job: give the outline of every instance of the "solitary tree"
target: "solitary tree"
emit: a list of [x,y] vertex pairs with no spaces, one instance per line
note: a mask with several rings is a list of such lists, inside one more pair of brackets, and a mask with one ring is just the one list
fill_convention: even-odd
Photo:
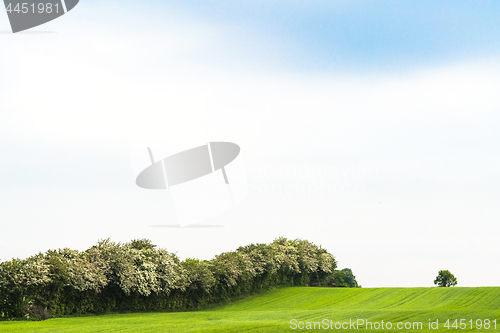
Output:
[[440,287],[449,287],[454,286],[457,284],[457,280],[454,275],[447,270],[439,270],[438,275],[434,281],[434,284],[438,285]]

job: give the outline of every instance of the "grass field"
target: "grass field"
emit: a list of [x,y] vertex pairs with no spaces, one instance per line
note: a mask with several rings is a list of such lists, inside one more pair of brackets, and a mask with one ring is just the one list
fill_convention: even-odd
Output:
[[[296,319],[304,323],[304,331],[308,322],[321,322],[324,318],[333,323],[333,331],[348,331],[377,332],[383,329],[366,329],[364,325],[356,329],[335,329],[335,324],[358,319],[368,320],[374,324],[383,320],[385,325],[390,321],[393,326],[392,331],[444,332],[449,331],[464,331],[493,332],[500,331],[500,287],[482,288],[377,288],[354,289],[333,288],[290,287],[277,289],[220,307],[216,307],[200,311],[169,313],[160,312],[154,313],[119,314],[53,319],[41,322],[20,321],[16,322],[0,322],[0,332],[168,332],[282,332],[299,331],[299,329],[291,330],[290,319]],[[395,327],[398,322],[422,322],[422,329],[404,329],[400,330]],[[476,319],[491,319],[490,329],[476,329]],[[466,330],[450,327],[455,319],[465,319]],[[429,329],[429,319],[433,322],[439,319],[439,329]],[[443,326],[447,319],[451,319],[449,329]],[[473,319],[473,330],[470,327],[469,319]],[[495,331],[494,322],[495,318],[497,323]]]

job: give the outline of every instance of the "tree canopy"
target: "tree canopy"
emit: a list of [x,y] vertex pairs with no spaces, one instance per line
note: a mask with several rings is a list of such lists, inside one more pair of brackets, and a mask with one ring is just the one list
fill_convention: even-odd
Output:
[[446,270],[439,270],[438,275],[434,281],[434,284],[439,286],[440,287],[449,287],[454,286],[457,284],[457,280],[453,274],[450,271]]

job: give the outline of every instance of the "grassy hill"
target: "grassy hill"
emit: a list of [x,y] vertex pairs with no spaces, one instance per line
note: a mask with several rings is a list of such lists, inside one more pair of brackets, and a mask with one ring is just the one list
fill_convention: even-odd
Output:
[[[297,319],[296,324],[303,323],[305,331],[307,323],[320,322],[327,318],[328,325],[334,325],[332,331],[347,331],[343,329],[335,329],[335,323],[354,321],[358,319],[367,320],[375,325],[383,320],[385,325],[390,321],[393,326],[392,331],[416,331],[420,332],[467,331],[490,332],[500,331],[500,287],[480,288],[376,288],[355,289],[334,288],[289,287],[277,289],[224,306],[198,311],[170,313],[161,312],[151,313],[120,314],[54,319],[41,322],[0,322],[0,332],[166,332],[282,332],[299,331],[299,329],[291,330],[290,320]],[[422,329],[396,329],[397,322],[407,323],[422,322]],[[491,319],[490,329],[476,329],[476,319]],[[451,327],[455,319],[465,319],[466,329],[458,329]],[[428,329],[429,319],[433,322],[439,319],[439,330]],[[382,329],[369,329],[362,326],[358,328],[349,331],[378,332]],[[449,329],[443,326],[447,319],[451,319]],[[473,319],[473,330],[470,327],[469,319]],[[495,331],[494,322],[495,318],[497,322]],[[316,331],[328,331],[323,329]]]

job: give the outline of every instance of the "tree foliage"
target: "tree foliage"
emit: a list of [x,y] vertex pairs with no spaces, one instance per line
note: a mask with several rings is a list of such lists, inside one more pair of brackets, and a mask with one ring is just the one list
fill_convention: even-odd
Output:
[[440,287],[449,287],[454,286],[458,283],[456,278],[450,271],[446,270],[439,270],[438,275],[434,281],[434,284]]
[[83,252],[69,249],[50,250],[25,259],[15,259],[0,263],[0,317],[7,318],[21,317],[27,314],[42,314],[51,313],[55,315],[94,313],[109,311],[176,310],[199,307],[206,304],[226,301],[233,297],[249,294],[261,289],[279,285],[344,286],[358,287],[351,270],[336,271],[337,263],[334,257],[325,250],[306,240],[279,238],[269,244],[251,244],[231,252],[223,253],[210,260],[187,259],[181,262],[176,255],[158,248],[145,238],[122,244],[105,239]]
[[337,272],[334,279],[335,280],[334,284],[337,286],[342,287],[357,288],[361,288],[361,287],[356,280],[355,276],[350,268],[345,268]]

